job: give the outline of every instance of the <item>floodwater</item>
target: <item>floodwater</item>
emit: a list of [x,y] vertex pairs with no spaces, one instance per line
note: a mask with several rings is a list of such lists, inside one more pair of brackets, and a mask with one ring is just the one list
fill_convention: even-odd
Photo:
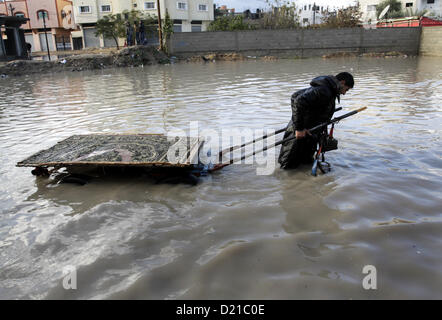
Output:
[[[318,299],[367,299],[442,298],[442,145],[441,140],[442,58],[369,58],[189,63],[87,72],[48,74],[0,79],[0,299]],[[338,124],[334,132],[339,141],[339,149],[326,155],[334,170],[327,174],[312,178],[309,165],[294,171],[276,170],[268,175],[257,175],[258,164],[233,165],[202,179],[198,186],[154,184],[143,177],[108,177],[96,179],[83,186],[55,183],[55,179],[35,178],[29,168],[14,167],[17,162],[74,134],[105,133],[166,133],[174,128],[186,130],[192,120],[201,128],[218,130],[230,128],[258,130],[284,127],[290,118],[290,96],[296,90],[307,86],[314,76],[349,71],[355,75],[356,87],[340,99],[345,111],[367,106],[367,110]],[[71,286],[76,275],[76,289],[64,290],[63,279]],[[363,279],[368,284],[377,289],[364,290]],[[368,265],[376,267],[367,272],[362,271]]]

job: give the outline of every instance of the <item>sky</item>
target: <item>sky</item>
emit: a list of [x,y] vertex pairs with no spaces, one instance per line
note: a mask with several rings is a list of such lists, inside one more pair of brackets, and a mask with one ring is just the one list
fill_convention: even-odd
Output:
[[[265,9],[268,5],[266,0],[214,0],[214,2],[218,7],[222,5],[226,5],[229,9],[234,7],[236,12],[242,12],[245,10],[249,9],[253,12],[255,12],[257,8],[261,8]],[[290,0],[292,2],[300,4],[311,3],[311,4],[315,3],[318,5],[329,6],[333,7],[334,6],[338,7],[343,6],[354,5],[356,1],[352,0]],[[288,0],[282,0],[284,2]]]

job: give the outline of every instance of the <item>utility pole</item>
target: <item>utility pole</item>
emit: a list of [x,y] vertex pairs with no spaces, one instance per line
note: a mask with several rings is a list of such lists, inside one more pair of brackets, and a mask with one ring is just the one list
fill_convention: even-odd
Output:
[[160,46],[160,50],[163,51],[163,45],[162,30],[161,17],[160,4],[160,0],[157,0],[157,5],[158,19],[159,37]]
[[313,9],[313,25],[315,25],[315,21],[316,7],[315,3],[314,2]]
[[46,11],[42,11],[43,19],[44,28],[46,41],[48,56],[49,61],[51,61],[50,53],[49,48],[47,35],[46,28],[45,19]]

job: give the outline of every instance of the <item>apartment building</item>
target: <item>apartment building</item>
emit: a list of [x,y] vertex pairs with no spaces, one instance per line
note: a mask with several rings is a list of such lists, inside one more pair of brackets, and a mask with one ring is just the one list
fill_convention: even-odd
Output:
[[[130,11],[133,9],[152,16],[158,16],[158,0],[73,0],[75,21],[80,27],[81,31],[72,33],[74,38],[82,38],[84,47],[102,47],[115,46],[114,40],[95,36],[95,25],[97,21],[106,15],[111,14],[121,13],[126,10]],[[159,0],[161,18],[164,19],[167,11],[174,24],[174,32],[195,32],[206,31],[208,26],[214,19],[213,4],[213,0]],[[124,39],[120,39],[120,44],[124,45]]]
[[[408,10],[413,13],[414,12],[418,12],[423,10],[427,10],[429,16],[438,17],[442,17],[442,0],[398,0],[402,3],[402,7],[403,11]],[[383,1],[381,0],[359,0],[359,4],[362,15],[362,22],[376,21],[379,19],[376,15],[376,6]]]
[[344,6],[337,6],[331,5],[317,4],[314,2],[305,2],[301,1],[296,3],[298,11],[300,25],[304,27],[318,24],[322,23],[327,12],[334,12],[340,9],[344,9]]
[[5,0],[0,0],[0,15],[22,17],[30,20],[21,26],[24,32],[26,42],[31,44],[33,51],[44,51],[48,48],[53,51],[62,46],[69,49],[71,45],[70,31],[75,28],[72,12],[72,2],[67,0]]

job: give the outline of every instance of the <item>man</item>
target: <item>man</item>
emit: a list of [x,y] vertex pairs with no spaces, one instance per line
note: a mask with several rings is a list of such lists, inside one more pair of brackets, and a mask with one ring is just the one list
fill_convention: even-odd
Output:
[[329,121],[332,117],[335,110],[335,98],[340,102],[340,95],[345,93],[354,86],[354,80],[352,75],[347,72],[342,72],[335,76],[321,76],[313,79],[310,84],[310,88],[300,90],[294,93],[291,98],[292,118],[288,124],[286,131],[283,138],[297,137],[287,142],[282,145],[278,161],[283,169],[297,168],[300,164],[308,164],[313,162],[313,158],[318,140],[317,136],[311,134],[308,129],[325,122]]

